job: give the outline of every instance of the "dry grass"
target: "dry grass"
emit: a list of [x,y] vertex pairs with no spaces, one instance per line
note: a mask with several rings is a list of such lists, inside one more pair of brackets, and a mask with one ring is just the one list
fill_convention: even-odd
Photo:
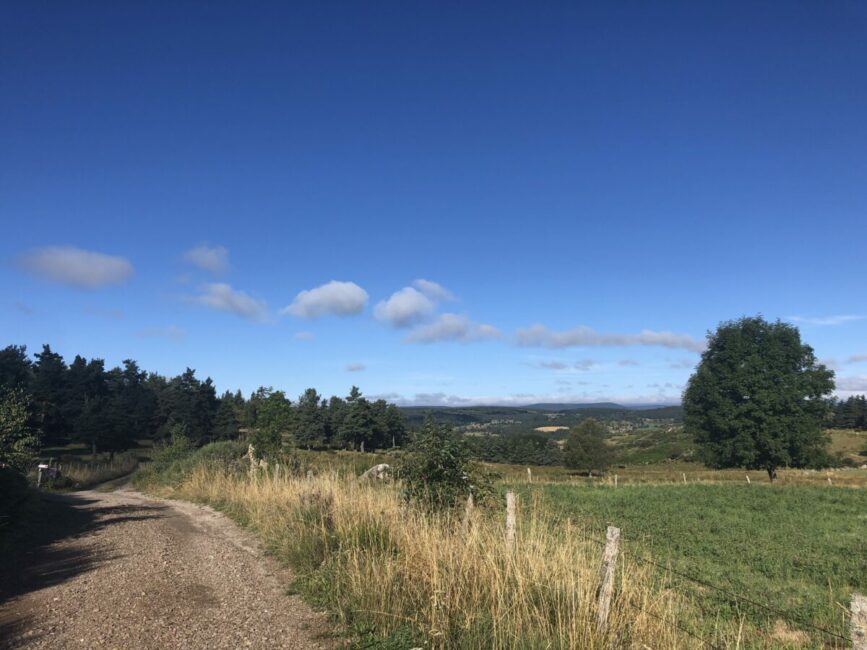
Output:
[[505,543],[500,513],[476,511],[466,530],[458,518],[431,514],[403,506],[394,486],[359,481],[329,472],[312,479],[264,477],[252,479],[201,466],[178,486],[167,490],[173,496],[213,504],[253,528],[270,549],[297,568],[304,593],[331,609],[350,629],[367,631],[373,638],[404,642],[390,647],[408,647],[425,642],[435,648],[641,648],[644,644],[655,649],[697,647],[699,643],[678,631],[672,623],[682,617],[684,606],[673,594],[655,588],[652,575],[627,560],[620,566],[608,634],[596,633],[595,604],[601,548],[585,541],[582,530],[554,517],[536,503],[522,503],[517,548],[511,549]]
[[116,454],[113,459],[102,462],[69,462],[63,463],[60,481],[60,486],[80,488],[96,485],[132,473],[138,465],[138,460],[135,454],[131,453]]

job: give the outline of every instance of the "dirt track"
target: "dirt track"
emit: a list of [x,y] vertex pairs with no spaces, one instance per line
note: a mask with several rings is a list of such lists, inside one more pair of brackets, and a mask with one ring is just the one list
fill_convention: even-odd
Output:
[[146,649],[328,648],[336,644],[327,638],[332,629],[322,614],[314,612],[296,596],[285,595],[291,577],[260,551],[255,538],[212,509],[181,502],[157,500],[129,491],[105,492],[89,491],[51,497],[52,541],[31,553],[4,578],[6,599],[0,602],[0,648],[89,648]]

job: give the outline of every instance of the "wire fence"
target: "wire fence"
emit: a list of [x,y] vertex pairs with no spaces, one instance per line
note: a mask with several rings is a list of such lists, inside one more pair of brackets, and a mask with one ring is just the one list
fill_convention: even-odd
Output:
[[[793,611],[780,609],[717,585],[698,577],[673,568],[669,565],[665,565],[637,552],[629,550],[629,558],[641,564],[665,572],[665,576],[672,575],[692,583],[717,592],[738,603],[744,603],[773,614],[783,620],[798,625],[803,629],[822,634],[839,641],[850,643],[850,638],[806,620],[802,615]],[[627,600],[627,604],[647,614],[671,625],[712,648],[717,647],[703,637],[674,621],[641,607],[633,602]],[[587,541],[598,546],[605,547],[606,541],[593,537],[578,529],[579,535]]]

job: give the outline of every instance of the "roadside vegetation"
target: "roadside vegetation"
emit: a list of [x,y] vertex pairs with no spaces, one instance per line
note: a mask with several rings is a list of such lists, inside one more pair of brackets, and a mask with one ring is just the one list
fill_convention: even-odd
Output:
[[[234,443],[216,443],[174,460],[159,471],[143,468],[135,484],[163,495],[210,504],[254,530],[273,553],[293,567],[298,577],[294,587],[312,602],[329,610],[361,647],[403,648],[426,644],[446,648],[603,648],[615,643],[629,646],[652,640],[654,648],[692,647],[663,621],[678,617],[684,604],[651,588],[651,573],[626,561],[618,575],[618,591],[607,634],[596,633],[595,601],[600,551],[577,530],[554,520],[547,510],[526,505],[521,514],[517,549],[506,544],[499,508],[475,509],[465,525],[462,508],[433,507],[428,493],[407,499],[399,487],[389,482],[360,480],[332,470],[307,478],[306,472],[293,475],[262,469],[251,477]],[[636,613],[627,603],[640,604],[648,613]],[[456,495],[448,488],[442,495]]]

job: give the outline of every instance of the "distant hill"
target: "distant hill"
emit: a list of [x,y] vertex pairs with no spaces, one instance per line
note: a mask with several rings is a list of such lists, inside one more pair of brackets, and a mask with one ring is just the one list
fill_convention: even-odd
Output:
[[647,410],[676,407],[676,405],[664,404],[647,404],[623,405],[611,402],[603,402],[599,403],[546,403],[530,404],[522,408],[533,410],[554,411],[565,411],[595,409],[634,410]]
[[541,426],[558,425],[569,427],[590,416],[603,421],[622,421],[639,423],[648,420],[678,422],[682,419],[683,411],[681,406],[671,406],[653,405],[649,407],[633,407],[610,403],[583,404],[565,403],[550,403],[517,407],[503,406],[477,406],[455,407],[431,406],[400,407],[411,428],[418,428],[427,416],[451,426],[466,427],[474,425],[486,425],[485,430],[493,432],[510,433],[529,432]]
[[609,402],[602,402],[600,403],[541,403],[528,405],[522,408],[531,410],[554,411],[563,411],[600,408],[601,409],[623,409],[628,408],[618,404]]

